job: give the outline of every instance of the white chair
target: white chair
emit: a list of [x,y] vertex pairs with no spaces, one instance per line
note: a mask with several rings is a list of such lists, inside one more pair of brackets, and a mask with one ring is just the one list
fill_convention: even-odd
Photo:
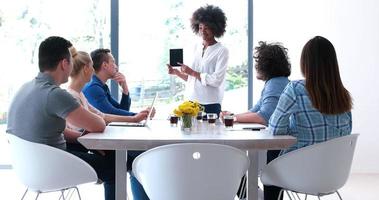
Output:
[[340,137],[324,142],[312,145],[290,152],[279,157],[269,163],[262,171],[261,180],[264,185],[271,185],[283,188],[280,193],[280,197],[285,190],[291,200],[292,199],[288,191],[305,194],[305,198],[309,195],[317,196],[320,200],[320,196],[336,193],[341,200],[342,199],[338,191],[346,182],[349,176],[358,134],[353,134],[346,136]]
[[59,149],[46,145],[27,141],[11,134],[7,134],[12,160],[12,167],[19,179],[27,188],[22,198],[23,199],[28,191],[29,190],[37,192],[36,200],[41,193],[57,191],[61,191],[61,197],[65,198],[64,191],[70,189],[76,189],[79,199],[81,199],[79,191],[76,186],[80,184],[94,182],[98,180],[95,170],[88,164],[79,158],[69,153]]
[[152,149],[143,153],[134,160],[133,165],[133,172],[136,177],[143,186],[147,194],[151,200],[212,200],[233,200],[236,194],[241,178],[246,172],[250,163],[246,153],[238,149],[225,145],[198,143],[186,143],[182,144],[177,144],[162,146]]

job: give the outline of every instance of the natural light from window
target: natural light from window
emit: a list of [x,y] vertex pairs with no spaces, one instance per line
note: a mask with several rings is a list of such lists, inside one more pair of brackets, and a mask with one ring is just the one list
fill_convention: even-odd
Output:
[[[144,106],[148,106],[155,92],[159,92],[159,100],[157,117],[163,118],[167,117],[176,105],[186,99],[184,95],[185,86],[184,82],[167,74],[167,69],[166,65],[169,59],[168,53],[170,48],[184,48],[184,63],[188,65],[192,64],[192,55],[195,43],[201,42],[201,38],[193,33],[190,27],[190,19],[193,12],[198,8],[210,4],[220,7],[225,13],[228,19],[225,36],[218,40],[225,45],[229,50],[230,54],[226,80],[226,90],[222,107],[226,109],[233,110],[237,112],[246,111],[247,105],[247,1],[240,1],[216,0],[204,2],[200,0],[186,1],[163,0],[159,1],[150,1],[146,0],[136,1],[129,0],[127,1],[120,1],[120,30],[119,59],[120,71],[124,73],[128,81],[132,96],[132,109],[137,110]],[[232,98],[238,95],[239,99],[238,103]]]

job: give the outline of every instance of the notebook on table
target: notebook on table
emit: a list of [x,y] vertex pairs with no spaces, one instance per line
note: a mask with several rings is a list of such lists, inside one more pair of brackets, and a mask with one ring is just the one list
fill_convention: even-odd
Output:
[[147,116],[146,120],[144,120],[140,122],[112,122],[107,125],[110,126],[118,126],[135,127],[143,127],[147,126],[148,123],[151,119],[151,117],[155,102],[158,95],[158,93],[156,93],[151,104],[149,112]]

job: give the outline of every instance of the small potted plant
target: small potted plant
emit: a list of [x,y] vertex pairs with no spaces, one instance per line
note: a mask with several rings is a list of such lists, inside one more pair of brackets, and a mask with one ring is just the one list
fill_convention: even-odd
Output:
[[192,118],[197,116],[199,112],[203,110],[203,108],[198,102],[194,101],[185,101],[176,108],[174,110],[174,114],[182,118],[182,126],[183,130],[190,130],[192,126]]

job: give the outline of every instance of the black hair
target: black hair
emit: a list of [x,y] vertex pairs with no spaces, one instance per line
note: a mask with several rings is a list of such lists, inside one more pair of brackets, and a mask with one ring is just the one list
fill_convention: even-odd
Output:
[[38,60],[39,68],[40,72],[55,70],[58,64],[62,59],[67,59],[69,62],[71,59],[71,55],[69,51],[69,49],[72,45],[73,44],[69,41],[61,37],[57,36],[52,36],[42,41],[39,47]]
[[208,26],[211,30],[215,37],[217,38],[221,37],[225,33],[226,21],[227,19],[224,13],[219,7],[211,5],[207,5],[207,6],[197,9],[193,14],[191,20],[191,26],[194,33],[198,34],[199,32],[199,27],[200,23],[201,23]]
[[96,72],[98,72],[100,69],[103,62],[108,62],[109,60],[109,55],[108,55],[111,51],[109,49],[105,49],[102,48],[98,49],[97,49],[91,52],[91,55],[90,53],[93,63],[93,67]]
[[255,53],[254,58],[256,62],[255,67],[260,79],[264,80],[268,80],[272,78],[277,77],[283,76],[288,77],[291,73],[291,65],[287,53],[287,48],[283,47],[280,43],[273,43],[267,44],[266,42],[260,41],[259,46],[255,47]]

